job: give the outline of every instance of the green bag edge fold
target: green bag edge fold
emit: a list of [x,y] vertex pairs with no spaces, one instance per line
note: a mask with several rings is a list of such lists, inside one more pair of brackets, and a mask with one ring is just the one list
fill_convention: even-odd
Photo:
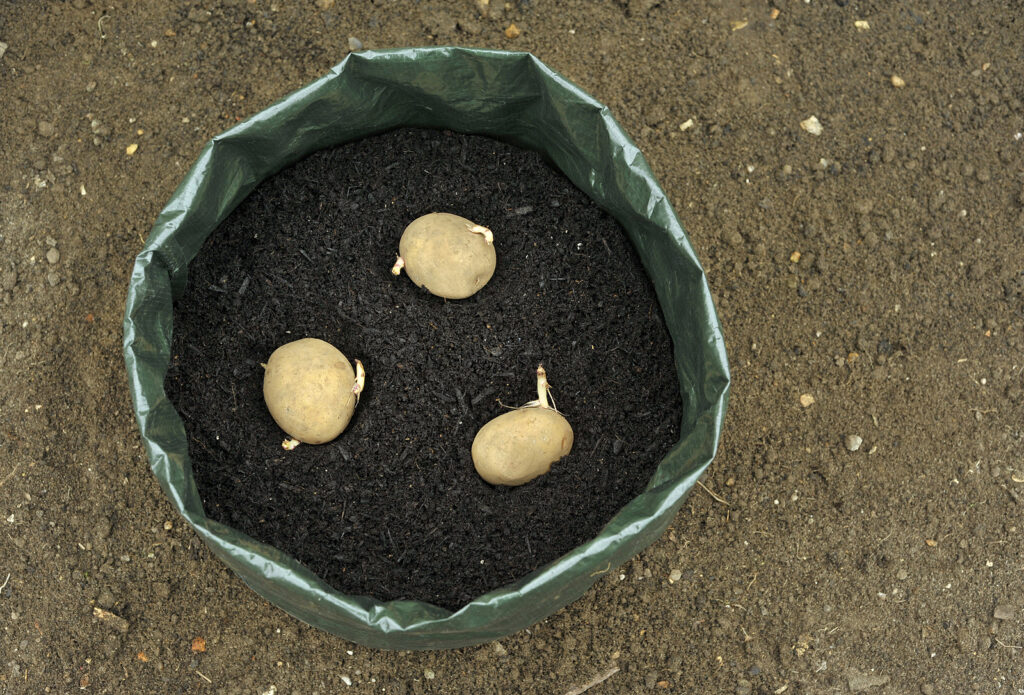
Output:
[[[724,342],[705,276],[682,227],[641,153],[603,105],[529,53],[447,47],[432,47],[353,53],[323,77],[211,140],[159,216],[134,264],[127,296],[123,348],[135,412],[153,472],[171,502],[217,556],[261,596],[302,621],[352,641],[373,647],[403,650],[457,648],[497,639],[536,623],[581,596],[597,580],[654,542],[671,522],[685,498],[716,453],[727,404],[730,381]],[[315,151],[402,126],[438,128],[493,137],[545,154],[571,181],[617,219],[630,236],[655,287],[671,337],[683,401],[682,438],[663,459],[644,492],[630,502],[591,540],[515,583],[490,592],[454,612],[417,601],[380,602],[370,597],[345,595],[333,589],[290,556],[206,516],[193,477],[184,427],[162,387],[170,359],[173,298],[184,289],[188,263],[223,219],[264,179]]]

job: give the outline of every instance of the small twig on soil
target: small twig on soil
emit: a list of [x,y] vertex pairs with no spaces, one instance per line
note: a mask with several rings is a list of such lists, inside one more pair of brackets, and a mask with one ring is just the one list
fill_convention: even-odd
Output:
[[573,688],[566,693],[566,695],[580,695],[603,682],[619,671],[619,667],[616,666],[611,668],[602,674],[594,678],[587,683],[581,686]]
[[197,670],[196,669],[195,673],[202,678],[208,682],[208,683],[213,684],[213,681],[208,677],[201,672]]
[[0,584],[0,592],[2,592],[4,588],[6,588],[7,585],[12,574],[8,573],[7,574],[7,575],[3,583],[4,584]]
[[698,479],[697,484],[703,489],[715,500],[727,506],[731,506],[728,501],[718,495],[711,490],[701,482]]
[[1024,646],[1016,645],[1009,645],[1004,643],[996,637],[995,641],[1002,647],[1011,649],[1015,650],[1019,650],[1024,649]]
[[752,578],[746,587],[744,591],[749,591],[749,590],[753,585],[756,581],[759,574],[755,571]]
[[17,463],[10,473],[6,476],[4,478],[0,483],[1,488],[10,478],[14,476],[21,464]]

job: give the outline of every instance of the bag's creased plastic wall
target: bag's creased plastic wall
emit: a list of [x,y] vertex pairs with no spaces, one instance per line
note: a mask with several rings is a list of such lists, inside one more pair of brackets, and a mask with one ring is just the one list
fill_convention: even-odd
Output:
[[[137,419],[153,471],[174,506],[216,554],[261,596],[303,621],[353,641],[383,649],[450,649],[492,640],[530,626],[582,595],[593,583],[657,539],[672,520],[684,498],[714,456],[726,408],[730,380],[722,335],[702,269],[680,224],[642,155],[604,106],[530,54],[459,48],[419,48],[352,54],[323,77],[212,140],[160,214],[134,266],[127,298],[123,347]],[[263,179],[315,151],[400,126],[440,128],[495,137],[545,154],[572,182],[618,219],[632,240],[655,287],[672,339],[684,406],[681,439],[661,463],[645,491],[621,510],[594,539],[515,583],[482,596],[455,612],[412,600],[381,603],[371,597],[340,594],[286,554],[206,517],[194,480],[183,424],[162,388],[170,357],[173,297],[184,288],[188,264],[214,229]]]

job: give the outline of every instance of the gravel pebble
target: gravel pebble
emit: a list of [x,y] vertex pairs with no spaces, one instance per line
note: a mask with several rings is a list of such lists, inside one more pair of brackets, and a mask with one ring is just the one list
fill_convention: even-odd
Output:
[[751,695],[752,691],[752,683],[745,679],[741,679],[737,682],[737,686],[735,691],[736,695]]
[[115,599],[110,589],[108,588],[103,588],[100,593],[96,601],[99,606],[106,609],[110,609],[115,603]]
[[1001,603],[996,605],[993,613],[993,617],[998,620],[1009,620],[1013,619],[1015,612],[1014,607],[1007,603]]
[[5,53],[9,46],[8,44],[4,42],[0,42],[0,59],[2,59]]
[[54,135],[55,129],[52,123],[43,120],[39,120],[37,124],[37,130],[39,134],[44,137],[50,137]]
[[854,434],[850,434],[845,437],[845,445],[847,449],[852,452],[858,451],[864,440],[859,436]]
[[362,41],[355,37],[348,37],[348,44],[349,50],[353,52],[363,50],[364,47]]
[[891,76],[891,83],[893,87],[898,88],[903,88],[906,84],[904,80],[899,76],[895,74]]
[[59,262],[60,258],[60,252],[55,248],[51,247],[46,253],[46,259],[49,264],[53,265]]
[[856,669],[849,669],[847,672],[847,683],[851,692],[861,692],[887,684],[890,680],[890,676],[861,672]]
[[681,570],[675,569],[671,571],[668,579],[670,583],[674,583],[680,580],[682,575]]
[[817,117],[813,115],[805,120],[800,122],[800,126],[809,133],[816,136],[821,135],[823,131],[823,127]]

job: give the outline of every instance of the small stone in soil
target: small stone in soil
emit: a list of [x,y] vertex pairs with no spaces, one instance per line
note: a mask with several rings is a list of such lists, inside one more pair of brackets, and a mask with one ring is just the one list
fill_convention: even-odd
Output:
[[852,668],[847,670],[847,681],[850,691],[855,693],[864,691],[887,684],[890,680],[889,676],[862,672]]
[[40,120],[37,125],[38,134],[44,137],[50,137],[54,135],[55,131],[53,124],[46,121]]
[[111,612],[98,607],[93,607],[93,615],[103,623],[122,633],[127,632],[129,628],[129,624],[127,620]]
[[7,43],[1,42],[0,43],[0,59],[2,59],[5,53],[9,46]]
[[823,131],[823,127],[822,125],[815,115],[813,115],[799,123],[802,129],[811,134],[816,136],[821,135]]
[[994,608],[993,617],[997,620],[1010,620],[1014,618],[1015,611],[1014,607],[1006,603],[1000,603]]
[[362,42],[358,38],[354,37],[348,37],[348,44],[349,50],[354,52],[363,50],[364,46]]
[[899,76],[895,74],[891,76],[891,83],[893,87],[897,88],[901,88],[905,86],[905,81]]
[[668,577],[669,582],[673,584],[681,579],[682,574],[680,570],[675,569],[670,572],[669,579]]
[[58,263],[60,256],[59,251],[55,248],[50,248],[46,254],[46,259],[48,263],[52,265]]
[[854,434],[850,434],[845,437],[845,445],[847,449],[852,452],[859,450],[864,440],[859,436]]

